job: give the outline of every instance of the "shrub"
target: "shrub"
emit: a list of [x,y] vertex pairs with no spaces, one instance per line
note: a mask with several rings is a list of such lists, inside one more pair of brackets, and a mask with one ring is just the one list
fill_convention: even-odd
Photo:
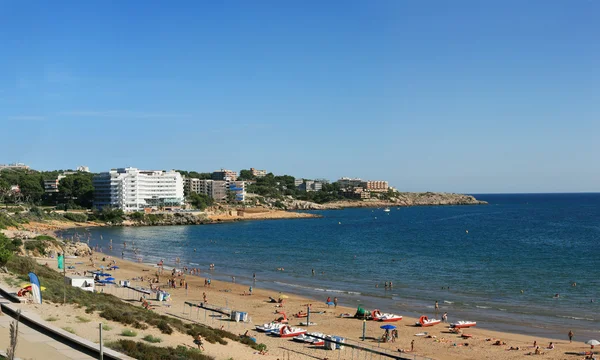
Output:
[[112,327],[110,325],[103,323],[102,326],[102,330],[107,331],[113,330],[112,329]]
[[198,349],[191,349],[181,345],[176,348],[170,347],[160,347],[151,345],[141,342],[137,342],[130,340],[122,339],[114,342],[110,342],[106,344],[108,347],[137,359],[150,359],[173,360],[180,360],[184,359],[195,360],[214,360],[214,358],[203,354]]
[[49,322],[53,322],[59,319],[56,317],[50,316],[46,318],[45,321]]
[[63,215],[66,219],[76,222],[87,222],[88,218],[88,217],[86,214],[82,213],[74,213],[68,212]]
[[160,337],[155,337],[152,335],[147,335],[143,337],[143,341],[144,340],[151,343],[158,343],[162,342],[162,339],[158,338]]
[[134,212],[129,215],[130,220],[138,221],[142,221],[144,218],[144,213],[140,212]]
[[87,323],[91,321],[91,320],[82,316],[77,315],[76,317],[77,321],[77,322],[82,323]]
[[38,254],[42,255],[46,255],[46,249],[44,245],[42,240],[30,240],[25,243],[25,249],[32,252],[37,251]]
[[164,334],[165,334],[169,335],[173,333],[173,330],[165,320],[161,321],[157,324],[157,328]]
[[75,334],[76,334],[75,330],[73,328],[69,327],[63,327],[62,329],[70,333]]
[[137,332],[134,331],[129,329],[123,329],[121,333],[122,336],[131,337],[133,337],[137,336]]

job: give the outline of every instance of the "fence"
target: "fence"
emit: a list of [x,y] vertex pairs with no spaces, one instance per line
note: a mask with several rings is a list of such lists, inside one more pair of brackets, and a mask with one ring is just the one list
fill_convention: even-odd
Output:
[[[429,358],[407,353],[394,352],[381,346],[381,344],[370,341],[355,340],[346,338],[342,350],[327,350],[322,346],[305,345],[300,348],[297,343],[291,344],[292,339],[280,339],[280,344],[277,348],[269,347],[268,353],[282,360],[301,359],[360,360],[382,360],[391,359],[414,360],[432,360]],[[237,322],[231,321],[227,313],[231,311],[227,297],[219,299],[223,307],[213,306],[202,307],[195,302],[187,301],[171,305],[163,304],[169,307],[168,314],[184,320],[228,331],[235,334],[243,334],[247,331],[253,331],[256,325],[263,325],[253,323],[250,315],[247,322]],[[102,291],[123,298],[138,299],[142,294],[135,290],[123,287],[113,286],[105,286]],[[318,314],[311,315],[311,321],[317,320]],[[260,344],[260,336],[267,336],[263,334],[257,336],[253,334],[252,337],[256,337]],[[307,327],[309,332],[313,331],[313,327]],[[357,325],[357,334],[361,331]],[[373,340],[372,336],[367,340]]]

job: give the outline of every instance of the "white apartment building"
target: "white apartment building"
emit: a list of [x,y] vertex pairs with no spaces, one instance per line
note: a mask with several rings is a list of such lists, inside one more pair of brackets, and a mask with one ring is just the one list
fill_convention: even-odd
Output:
[[94,207],[99,208],[106,206],[121,209],[126,212],[133,211],[141,211],[147,208],[176,207],[181,206],[184,201],[184,188],[181,174],[174,171],[148,171],[130,167],[114,169],[110,171],[102,173],[96,176],[93,181],[95,192]]

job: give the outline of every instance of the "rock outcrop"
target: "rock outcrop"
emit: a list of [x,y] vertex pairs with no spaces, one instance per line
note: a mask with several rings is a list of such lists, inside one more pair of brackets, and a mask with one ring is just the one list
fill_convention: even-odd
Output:
[[388,200],[375,199],[357,200],[342,200],[323,204],[319,204],[307,201],[296,200],[291,197],[286,197],[282,200],[268,199],[263,199],[266,207],[282,207],[287,210],[316,210],[339,209],[354,207],[374,207],[397,206],[431,206],[454,205],[478,205],[487,204],[487,202],[478,200],[474,197],[469,195],[450,193],[441,193],[427,192],[421,193],[399,192]]

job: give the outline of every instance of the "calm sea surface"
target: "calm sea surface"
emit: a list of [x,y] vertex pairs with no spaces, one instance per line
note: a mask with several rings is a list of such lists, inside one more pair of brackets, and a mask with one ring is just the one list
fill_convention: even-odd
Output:
[[[353,306],[358,304],[406,315],[434,315],[433,302],[439,301],[442,312],[448,311],[450,320],[477,320],[482,327],[539,335],[564,337],[571,327],[581,336],[600,337],[600,194],[546,194],[488,195],[482,194],[475,197],[490,202],[485,206],[461,206],[394,208],[388,213],[380,209],[352,209],[314,212],[324,216],[319,219],[257,221],[198,226],[91,228],[90,245],[98,245],[107,253],[109,241],[113,240],[114,254],[119,257],[126,240],[125,258],[136,258],[131,250],[134,242],[145,263],[155,263],[162,259],[173,266],[178,256],[185,265],[202,268],[204,274],[213,278],[228,280],[233,274],[238,282],[251,284],[253,272],[258,276],[256,286],[323,299],[329,296],[337,296],[342,304]],[[395,288],[386,291],[383,286],[384,281],[392,281]],[[206,270],[211,262],[217,267],[211,274]],[[88,234],[80,230],[80,239],[87,239]]]

